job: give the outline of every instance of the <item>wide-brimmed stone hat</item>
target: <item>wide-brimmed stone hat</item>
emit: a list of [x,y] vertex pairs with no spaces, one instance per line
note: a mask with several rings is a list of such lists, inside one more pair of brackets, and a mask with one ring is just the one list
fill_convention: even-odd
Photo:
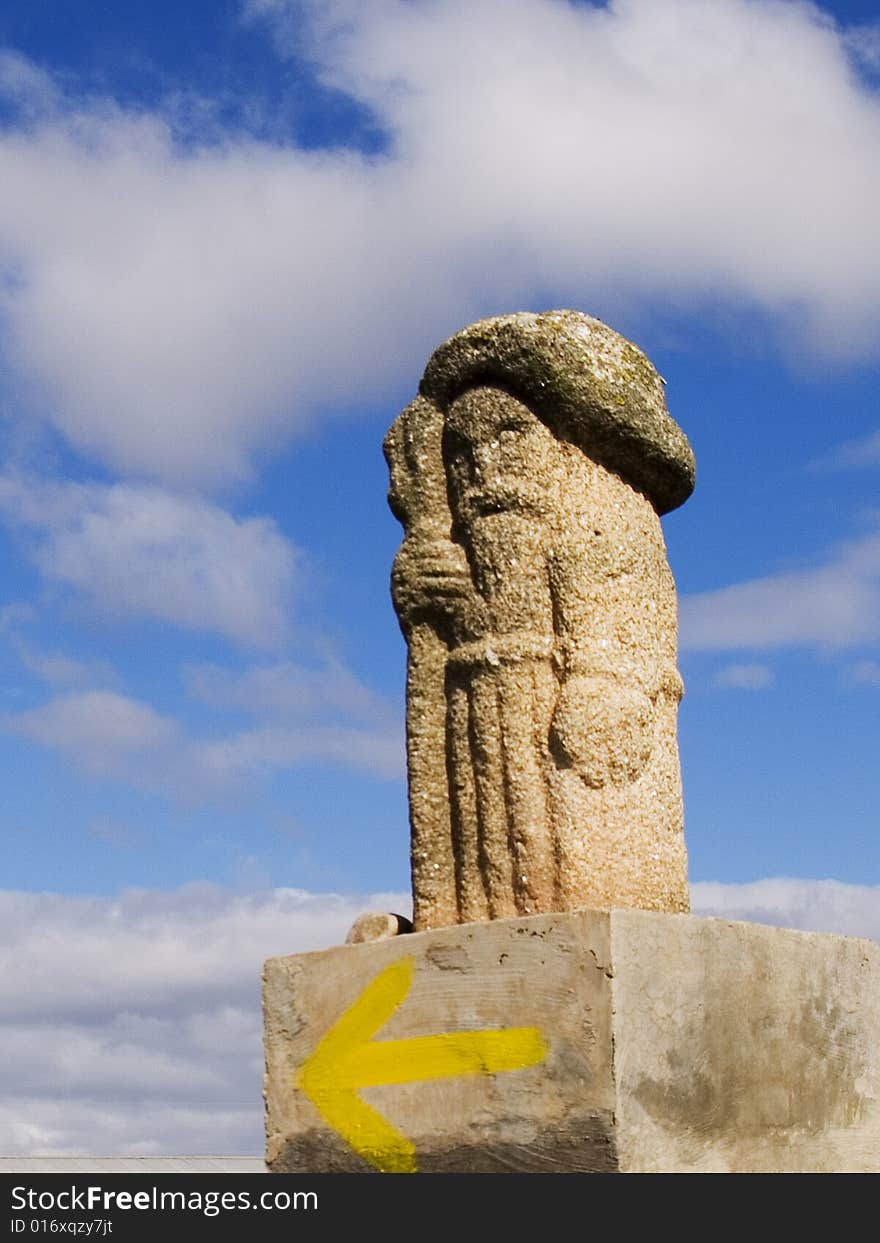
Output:
[[637,347],[597,319],[575,311],[559,310],[541,313],[523,312],[479,320],[452,336],[433,353],[425,369],[419,392],[445,410],[466,389],[483,384],[503,387],[525,402],[555,434],[579,446],[585,453],[644,493],[660,515],[680,506],[694,490],[695,460],[687,438],[665,408],[664,382],[645,355]]

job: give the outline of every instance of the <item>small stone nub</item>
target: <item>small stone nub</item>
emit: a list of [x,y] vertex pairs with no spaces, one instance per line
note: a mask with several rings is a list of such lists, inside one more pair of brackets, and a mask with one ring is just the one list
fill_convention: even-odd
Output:
[[368,912],[358,917],[346,936],[346,944],[354,944],[377,941],[414,931],[410,920],[400,914],[383,912]]

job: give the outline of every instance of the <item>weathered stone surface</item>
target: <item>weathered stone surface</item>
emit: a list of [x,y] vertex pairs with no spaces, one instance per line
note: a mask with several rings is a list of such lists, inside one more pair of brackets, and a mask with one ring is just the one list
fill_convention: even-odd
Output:
[[400,914],[385,912],[367,912],[357,918],[346,936],[346,944],[356,944],[375,941],[411,932],[412,924],[410,920]]
[[[377,1082],[352,1093],[414,1148],[412,1166],[422,1172],[739,1171],[880,1171],[880,946],[871,942],[693,917],[634,911],[581,911],[454,927],[362,945],[268,961],[265,970],[267,1164],[271,1171],[373,1172],[382,1155],[360,1156],[302,1090],[303,1068],[382,974],[412,959],[412,981],[385,1019],[374,1009],[367,1050],[392,1041],[421,1041],[391,1048],[390,1067],[427,1056],[425,1078]],[[542,1056],[521,1068],[432,1079],[425,1037],[437,1036],[448,1045],[467,1033],[538,1031]],[[330,1093],[346,1091],[346,1065],[326,1080]]]
[[579,446],[585,453],[645,493],[660,514],[682,505],[694,488],[695,462],[687,439],[666,410],[664,382],[643,352],[601,321],[575,311],[555,311],[539,314],[519,313],[478,321],[456,334],[436,350],[428,362],[419,392],[445,410],[458,395],[470,388],[499,386],[517,394],[558,436]]
[[880,1171],[880,945],[871,941],[700,918],[661,918],[638,912],[614,912],[611,917],[617,1132],[622,1171]]
[[577,914],[467,926],[267,961],[265,968],[267,1163],[273,1171],[331,1171],[374,1172],[371,1163],[355,1153],[293,1082],[320,1042],[385,967],[411,957],[414,961],[412,984],[403,1000],[375,1034],[376,1042],[485,1030],[538,1027],[549,1045],[543,1064],[494,1074],[470,1074],[363,1089],[359,1096],[413,1144],[419,1171],[584,1170],[613,1167],[610,980],[608,976],[609,926],[605,917]]
[[385,446],[391,474],[390,504],[406,530],[392,573],[392,595],[408,643],[407,718],[415,929],[589,906],[685,911],[689,902],[675,718],[683,687],[676,666],[676,601],[658,515],[685,500],[693,485],[693,458],[686,439],[666,411],[661,379],[640,350],[598,321],[571,311],[505,316],[474,324],[439,347],[428,364],[418,395],[391,427]]

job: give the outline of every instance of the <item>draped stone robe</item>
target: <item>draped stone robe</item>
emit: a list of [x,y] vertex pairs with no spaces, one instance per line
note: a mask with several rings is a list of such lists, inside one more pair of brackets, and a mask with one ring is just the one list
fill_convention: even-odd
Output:
[[421,395],[399,418],[385,443],[392,476],[392,505],[408,531],[393,572],[394,599],[408,643],[408,748],[415,927],[419,928],[585,906],[688,910],[687,871],[675,722],[682,686],[676,667],[676,598],[657,511],[646,493],[551,429],[525,399],[496,383],[465,384],[443,407]]

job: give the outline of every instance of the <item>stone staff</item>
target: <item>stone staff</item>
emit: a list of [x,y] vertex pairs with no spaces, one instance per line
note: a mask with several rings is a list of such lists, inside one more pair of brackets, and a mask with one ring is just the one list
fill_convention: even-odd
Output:
[[420,929],[458,923],[445,748],[436,741],[445,736],[445,678],[450,636],[443,601],[456,595],[468,577],[465,556],[450,541],[451,522],[441,456],[442,414],[435,404],[419,396],[398,416],[385,438],[384,451],[390,474],[389,506],[407,531],[392,568],[392,597],[408,649],[406,692],[406,729],[414,925]]
[[497,317],[471,325],[438,348],[427,365],[418,397],[392,428],[386,447],[392,472],[392,505],[407,531],[393,571],[393,596],[410,649],[408,744],[416,928],[588,906],[688,910],[687,876],[675,719],[682,686],[676,667],[676,606],[658,515],[682,503],[693,487],[694,459],[685,437],[666,411],[662,380],[641,351],[599,321],[572,311]]

